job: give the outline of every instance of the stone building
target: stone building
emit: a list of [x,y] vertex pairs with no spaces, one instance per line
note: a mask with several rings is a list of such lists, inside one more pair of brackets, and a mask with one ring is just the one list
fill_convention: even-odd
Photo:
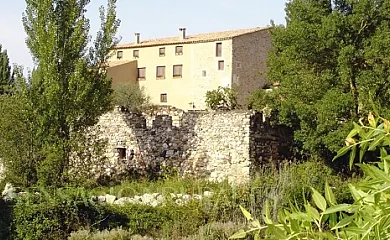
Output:
[[186,35],[186,28],[180,28],[178,36],[158,39],[142,40],[139,33],[135,33],[135,42],[128,44],[120,44],[110,53],[108,75],[112,77],[114,86],[121,83],[134,83],[145,89],[153,104],[173,106],[185,110],[205,110],[205,95],[207,91],[216,89],[220,86],[227,87],[235,87],[238,91],[238,103],[245,107],[247,98],[253,90],[264,86],[266,79],[266,63],[267,55],[271,47],[270,27],[265,27],[192,35]]
[[151,166],[171,166],[177,169],[181,175],[190,175],[207,179],[213,181],[220,181],[227,180],[232,183],[240,183],[247,182],[261,164],[272,162],[276,164],[287,157],[291,143],[291,135],[286,129],[278,127],[272,127],[262,114],[249,111],[217,112],[187,112],[171,107],[164,107],[155,112],[140,114],[130,113],[117,108],[113,111],[103,115],[97,125],[101,133],[101,138],[107,140],[106,156],[113,167],[120,165],[126,165],[131,169],[137,169],[142,171]]

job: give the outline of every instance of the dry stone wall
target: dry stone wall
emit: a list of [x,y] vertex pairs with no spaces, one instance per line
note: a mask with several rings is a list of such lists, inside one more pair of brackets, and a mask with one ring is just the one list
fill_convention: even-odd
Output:
[[102,116],[98,124],[101,133],[101,137],[107,140],[106,156],[113,166],[118,165],[125,165],[130,169],[142,171],[147,171],[151,169],[155,171],[160,171],[162,166],[170,166],[176,168],[181,175],[190,175],[214,181],[220,181],[227,180],[232,183],[242,183],[248,181],[255,168],[268,159],[278,160],[279,156],[279,143],[280,131],[273,128],[264,120],[262,114],[248,111],[232,112],[186,112],[170,107],[166,107],[142,114],[129,113],[118,108]]

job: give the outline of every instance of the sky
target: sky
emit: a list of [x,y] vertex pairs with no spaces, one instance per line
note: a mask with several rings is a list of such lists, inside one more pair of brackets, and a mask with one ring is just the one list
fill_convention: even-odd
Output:
[[[135,32],[141,33],[141,40],[145,39],[175,36],[178,34],[178,28],[186,28],[187,35],[228,30],[268,26],[272,20],[277,24],[285,24],[285,14],[284,10],[286,0],[194,0],[190,1],[180,0],[117,0],[117,17],[122,21],[117,35],[122,38],[121,43],[133,42]],[[25,67],[25,70],[31,69],[34,65],[30,54],[25,42],[26,36],[21,20],[23,11],[25,10],[25,0],[2,0],[0,11],[0,43],[7,51],[11,63],[16,63]],[[100,25],[98,8],[102,5],[105,5],[107,0],[92,0],[88,7],[87,15],[91,21],[91,36],[97,31]]]

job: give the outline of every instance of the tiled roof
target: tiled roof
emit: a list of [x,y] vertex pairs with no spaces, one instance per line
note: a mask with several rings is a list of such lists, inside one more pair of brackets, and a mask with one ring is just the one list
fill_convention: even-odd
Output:
[[125,44],[120,44],[115,47],[115,49],[132,48],[136,48],[152,46],[182,44],[196,43],[205,42],[219,41],[231,39],[238,36],[259,31],[266,30],[273,27],[261,27],[246,29],[233,30],[220,32],[208,33],[193,35],[188,36],[184,39],[180,39],[179,36],[163,38],[155,39],[151,39],[142,41],[138,44],[133,43]]

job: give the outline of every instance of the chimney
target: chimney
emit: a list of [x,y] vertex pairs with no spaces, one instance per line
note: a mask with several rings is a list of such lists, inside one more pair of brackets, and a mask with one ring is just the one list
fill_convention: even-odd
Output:
[[180,40],[184,40],[186,37],[186,28],[179,28],[179,38]]
[[140,44],[140,33],[135,33],[135,44]]

